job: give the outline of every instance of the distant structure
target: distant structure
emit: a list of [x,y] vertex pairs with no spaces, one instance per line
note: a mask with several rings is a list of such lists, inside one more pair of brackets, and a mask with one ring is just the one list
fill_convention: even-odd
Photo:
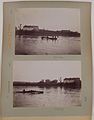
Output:
[[70,83],[79,82],[80,80],[80,78],[65,78],[63,82],[66,83]]
[[42,79],[41,81],[37,82],[15,82],[17,81],[13,82],[14,87],[15,86],[32,86],[45,87],[58,87],[71,88],[76,89],[74,88],[79,88],[80,90],[81,86],[81,82],[80,78],[77,77],[73,78],[75,77],[71,78],[65,78],[62,82],[62,78],[61,76],[59,80],[55,79],[54,80],[46,79],[47,80]]
[[79,87],[77,88],[81,87],[81,82],[80,78],[65,78],[63,82],[65,87],[77,87],[75,88]]
[[[15,27],[15,35],[21,35],[19,36],[23,35],[38,36],[42,36],[43,39],[45,36],[62,36],[75,37],[80,37],[80,33],[76,31],[66,30],[60,30],[58,31],[52,30],[40,29],[39,26],[35,25],[24,25],[23,28],[21,23],[18,27]],[[48,37],[48,39],[52,39],[53,40],[53,38],[52,37]],[[54,39],[57,40],[57,38],[55,37]]]
[[45,82],[46,83],[50,83],[51,82],[50,79],[46,79]]
[[44,83],[45,82],[43,78],[39,83]]
[[39,27],[37,26],[25,25],[24,27],[23,25],[23,30],[32,31],[32,30],[37,31],[39,31]]
[[60,77],[59,82],[62,83],[62,77]]
[[56,80],[52,80],[51,83],[56,84],[58,83],[58,80],[54,79]]
[[69,30],[60,30],[64,33],[67,33],[71,31]]

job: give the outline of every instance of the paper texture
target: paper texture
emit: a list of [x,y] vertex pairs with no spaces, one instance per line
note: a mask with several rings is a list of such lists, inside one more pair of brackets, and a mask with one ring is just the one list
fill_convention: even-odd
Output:
[[10,116],[10,118],[15,120],[23,116],[28,118],[25,119],[31,119],[31,118],[27,116],[32,116],[32,119],[47,119],[47,120],[54,119],[63,119],[67,120],[72,119],[85,119],[90,120],[91,112],[92,92],[92,74],[91,41],[91,30],[90,26],[91,22],[91,3],[61,2],[11,2],[9,3],[4,3],[4,24],[3,47],[3,51],[2,74],[2,116],[6,118]]

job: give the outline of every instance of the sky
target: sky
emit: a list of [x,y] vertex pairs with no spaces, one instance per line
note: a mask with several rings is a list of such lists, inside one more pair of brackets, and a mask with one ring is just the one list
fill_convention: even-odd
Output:
[[80,9],[70,8],[19,8],[18,10],[17,8],[15,19],[15,26],[18,26],[19,24],[26,25],[35,25],[39,26],[40,29],[56,30],[62,30],[62,29],[76,31],[80,32]]
[[13,70],[13,81],[18,81],[23,82],[21,81],[28,82],[38,82],[43,79],[45,80],[46,79],[54,80],[55,79],[60,79],[60,77],[62,77],[62,81],[65,77],[80,77],[81,79],[81,61],[14,61]]

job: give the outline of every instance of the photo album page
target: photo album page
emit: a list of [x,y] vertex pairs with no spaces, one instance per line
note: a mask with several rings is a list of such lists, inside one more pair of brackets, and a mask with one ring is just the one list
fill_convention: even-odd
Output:
[[2,68],[2,116],[6,118],[7,117],[13,118],[18,117],[23,117],[24,120],[27,116],[35,119],[34,120],[44,119],[51,120],[49,119],[56,120],[70,120],[70,118],[74,120],[91,120],[92,100],[92,74],[91,41],[91,4],[88,2],[54,2],[45,2],[5,2],[3,6],[4,14],[4,22],[3,45]]

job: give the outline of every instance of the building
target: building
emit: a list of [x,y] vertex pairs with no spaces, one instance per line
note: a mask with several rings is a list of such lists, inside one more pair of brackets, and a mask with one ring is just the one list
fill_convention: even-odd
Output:
[[51,83],[57,84],[58,80],[54,79],[56,80],[52,80]]
[[46,79],[45,82],[46,83],[50,83],[51,82],[50,79]]
[[74,83],[75,81],[75,79],[71,78],[65,78],[63,82],[64,83]]
[[64,84],[64,86],[71,87],[72,87],[75,88],[73,87],[80,88],[81,86],[81,82],[80,78],[65,78],[63,82]]
[[39,31],[39,27],[37,26],[25,25],[24,27],[23,25],[23,30],[26,30],[30,31],[34,30],[35,31]]
[[44,82],[43,78],[39,83],[44,83]]

